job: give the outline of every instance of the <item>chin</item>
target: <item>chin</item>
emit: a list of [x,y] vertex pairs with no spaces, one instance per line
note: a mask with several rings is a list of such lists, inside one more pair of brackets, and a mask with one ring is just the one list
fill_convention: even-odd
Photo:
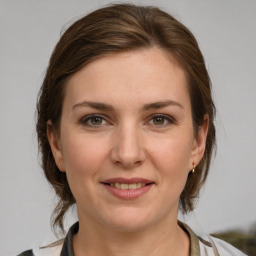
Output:
[[133,221],[127,222],[129,221],[124,222],[126,221],[119,222],[115,221],[110,226],[112,230],[125,233],[131,233],[138,232],[144,230],[147,226],[147,224],[145,223],[131,222]]
[[142,213],[138,213],[138,211],[133,211],[127,210],[125,211],[121,213],[112,213],[112,215],[107,221],[105,218],[105,224],[110,228],[116,231],[123,232],[137,232],[143,230],[149,226],[154,222],[153,218],[152,220],[150,214]]

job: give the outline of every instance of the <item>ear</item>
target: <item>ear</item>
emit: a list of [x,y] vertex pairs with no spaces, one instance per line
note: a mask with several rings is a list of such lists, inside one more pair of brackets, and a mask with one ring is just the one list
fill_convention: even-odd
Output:
[[209,118],[208,114],[205,114],[203,123],[198,129],[197,135],[194,139],[193,148],[192,146],[191,163],[191,169],[193,169],[193,165],[198,165],[204,154],[206,145],[206,141],[208,130],[209,122]]
[[61,146],[60,137],[53,125],[51,120],[48,120],[47,123],[47,136],[55,161],[56,164],[60,171],[65,171],[64,164],[63,155]]

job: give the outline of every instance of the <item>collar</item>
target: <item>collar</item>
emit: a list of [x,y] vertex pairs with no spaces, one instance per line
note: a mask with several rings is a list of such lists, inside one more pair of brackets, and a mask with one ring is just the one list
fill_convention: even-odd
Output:
[[[64,241],[60,256],[74,256],[73,243],[72,244],[73,238],[73,236],[78,232],[79,226],[79,222],[76,222],[76,223],[72,225],[68,232]],[[190,239],[190,256],[200,256],[200,251],[199,240],[198,238],[189,226],[184,223],[180,221],[178,221],[179,226],[187,233]]]
[[72,225],[68,232],[64,241],[63,246],[61,251],[60,256],[74,256],[73,243],[73,236],[78,232],[79,226],[79,222],[76,222],[76,223]]
[[184,223],[180,221],[178,221],[178,225],[186,232],[190,239],[190,256],[200,256],[200,251],[199,240],[195,233],[192,230],[189,226]]

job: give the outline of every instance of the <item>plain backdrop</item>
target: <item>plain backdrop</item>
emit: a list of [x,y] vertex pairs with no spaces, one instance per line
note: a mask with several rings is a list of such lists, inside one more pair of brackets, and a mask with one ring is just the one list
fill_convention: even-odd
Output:
[[[0,132],[0,234],[0,255],[13,255],[35,245],[51,234],[50,217],[54,204],[54,193],[45,180],[39,165],[35,128],[35,120],[34,115],[37,96],[51,52],[60,37],[60,32],[81,16],[110,2],[111,1],[61,0],[0,0],[0,115],[1,119]],[[205,0],[158,0],[156,1],[130,1],[134,3],[155,5],[172,14],[187,26],[195,35],[204,54],[213,85],[213,92],[217,109],[217,138],[218,150],[207,182],[195,211],[184,219],[200,232],[211,232],[234,228],[249,228],[256,220],[256,202],[255,198],[256,176],[255,162],[256,158],[256,60],[256,0],[209,1]],[[76,218],[68,217],[67,226]]]

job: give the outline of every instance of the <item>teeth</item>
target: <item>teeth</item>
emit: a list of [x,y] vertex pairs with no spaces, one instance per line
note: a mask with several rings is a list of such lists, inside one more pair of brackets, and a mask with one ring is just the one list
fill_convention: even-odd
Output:
[[121,184],[121,190],[125,190],[128,189],[129,185],[127,184]]
[[142,184],[141,183],[137,183],[136,186],[137,188],[141,188]]
[[134,183],[135,184],[130,184],[128,185],[129,189],[131,189],[132,190],[137,188],[136,184]]
[[115,187],[122,190],[128,190],[126,189],[133,190],[134,190],[142,187],[146,185],[145,183],[134,183],[130,184],[118,183],[111,183],[110,185],[111,187]]

